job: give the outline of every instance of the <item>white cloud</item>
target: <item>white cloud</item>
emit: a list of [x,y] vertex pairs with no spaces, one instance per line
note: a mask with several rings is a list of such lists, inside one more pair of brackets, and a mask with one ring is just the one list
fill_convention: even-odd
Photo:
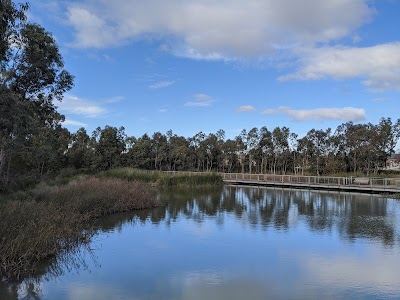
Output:
[[104,103],[111,104],[120,102],[124,100],[126,98],[122,96],[116,96],[114,97],[108,98],[104,100]]
[[163,108],[161,109],[159,109],[159,111],[160,113],[164,113],[168,111],[167,109]]
[[400,89],[400,42],[397,42],[362,48],[336,47],[327,47],[302,50],[298,52],[300,68],[293,73],[278,78],[282,81],[294,79],[301,80],[316,80],[326,78],[344,79],[355,78],[361,78],[364,85],[373,90],[378,91],[389,89]]
[[329,120],[354,121],[360,121],[365,120],[366,116],[365,110],[361,108],[346,107],[342,108],[322,108],[307,110],[299,110],[291,109],[288,107],[280,107],[277,109],[267,109],[262,112],[262,114],[286,114],[291,118],[298,121],[314,120],[318,121]]
[[193,95],[193,100],[185,103],[184,106],[193,107],[204,107],[211,106],[213,102],[214,101],[212,97],[206,94],[197,94]]
[[176,83],[174,82],[176,81],[161,81],[150,85],[149,88],[154,89],[158,89],[168,87]]
[[241,106],[235,110],[237,111],[235,112],[245,112],[254,111],[256,110],[254,106],[248,105],[244,105],[246,106]]
[[205,101],[212,100],[212,97],[206,94],[198,93],[200,94],[197,94],[193,95],[194,98],[199,101]]
[[64,125],[68,125],[82,127],[87,127],[87,124],[77,121],[68,119],[66,119],[63,123]]
[[111,45],[115,44],[115,38],[119,36],[116,32],[116,28],[114,28],[106,23],[106,21],[102,19],[94,13],[90,12],[90,10],[82,7],[74,6],[70,6],[68,9],[68,20],[70,24],[75,27],[76,31],[76,41],[71,45],[78,47],[94,47],[99,48],[105,45]]
[[135,39],[154,37],[160,39],[164,37],[168,39],[168,45],[163,44],[162,49],[178,55],[199,59],[221,59],[262,55],[277,48],[281,49],[297,45],[313,45],[320,42],[328,42],[350,35],[374,14],[374,10],[368,6],[369,0],[332,0],[328,1],[314,0],[251,0],[223,0],[219,1],[205,0],[188,0],[184,1],[176,0],[165,1],[161,0],[132,0],[96,1],[86,0],[67,5],[67,20],[75,30],[75,47],[105,47],[114,46]]
[[75,96],[70,95],[66,95],[63,100],[63,101],[59,103],[58,107],[62,113],[69,113],[77,115],[82,115],[82,116],[95,118],[106,113],[106,109],[85,99],[81,99]]

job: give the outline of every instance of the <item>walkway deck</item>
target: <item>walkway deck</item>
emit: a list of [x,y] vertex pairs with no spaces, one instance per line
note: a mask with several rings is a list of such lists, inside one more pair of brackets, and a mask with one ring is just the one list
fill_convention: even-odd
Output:
[[257,174],[233,173],[220,173],[223,178],[224,182],[232,184],[260,185],[267,186],[274,186],[298,188],[321,189],[358,192],[371,193],[400,193],[400,178],[367,178],[345,177],[306,176],[292,175]]

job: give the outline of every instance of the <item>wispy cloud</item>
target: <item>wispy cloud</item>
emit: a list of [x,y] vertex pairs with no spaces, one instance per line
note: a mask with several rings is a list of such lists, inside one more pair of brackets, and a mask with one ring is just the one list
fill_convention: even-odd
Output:
[[185,103],[184,106],[193,107],[204,107],[211,106],[214,101],[212,97],[206,94],[198,93],[200,94],[197,94],[193,95],[193,100]]
[[235,111],[238,112],[245,112],[256,111],[256,108],[254,106],[250,105],[246,105],[238,107]]
[[87,124],[77,121],[68,119],[66,119],[63,123],[64,125],[68,125],[82,127],[87,127]]
[[159,109],[160,114],[161,113],[164,113],[168,111],[168,109],[162,108],[163,109]]
[[76,96],[70,95],[66,95],[63,100],[63,101],[58,104],[59,109],[63,113],[67,113],[89,117],[94,118],[103,115],[108,111],[103,107],[91,101],[84,99],[82,99]]
[[176,81],[161,81],[150,85],[149,88],[153,89],[157,89],[164,88],[168,87],[176,83],[174,82]]
[[276,109],[267,109],[261,112],[264,114],[286,114],[291,118],[297,121],[305,121],[310,120],[319,121],[330,120],[353,121],[361,121],[366,119],[366,113],[364,109],[360,108],[347,107],[341,108],[321,108],[306,110],[297,110],[282,106]]
[[194,98],[199,101],[205,101],[212,100],[212,97],[206,94],[199,93],[192,96],[194,97]]
[[120,102],[124,100],[126,98],[122,96],[116,96],[114,97],[108,98],[104,100],[104,103],[111,104]]

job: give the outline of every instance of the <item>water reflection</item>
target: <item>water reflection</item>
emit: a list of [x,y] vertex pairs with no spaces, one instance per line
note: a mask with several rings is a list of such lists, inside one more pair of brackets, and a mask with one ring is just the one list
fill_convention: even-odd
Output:
[[[140,219],[144,221],[149,218],[156,223],[164,221],[168,224],[177,220],[181,214],[198,222],[202,222],[210,216],[220,216],[225,212],[232,213],[243,222],[252,225],[260,225],[266,228],[270,226],[282,230],[289,230],[291,225],[296,224],[300,219],[305,221],[312,231],[328,231],[337,230],[342,238],[352,241],[356,238],[376,239],[387,245],[392,245],[400,239],[395,233],[396,219],[398,211],[398,206],[388,207],[388,198],[375,195],[299,190],[229,186],[221,190],[210,190],[206,192],[190,191],[168,191],[163,194],[163,199],[168,205],[166,209],[153,210],[149,215],[141,215]],[[223,218],[217,218],[217,222],[223,222]]]
[[[314,298],[321,295],[331,298],[374,297],[383,293],[390,298],[400,291],[400,274],[395,263],[398,259],[400,203],[396,200],[374,195],[284,189],[226,186],[222,188],[203,190],[166,190],[159,193],[164,206],[155,209],[115,214],[98,220],[96,227],[98,239],[88,248],[65,254],[45,264],[41,272],[22,284],[6,284],[0,281],[0,299],[40,299],[44,294],[46,298],[69,299],[80,298],[95,299],[119,298],[136,299],[239,299],[247,298],[260,299],[271,297],[275,299]],[[55,278],[63,278],[66,286],[58,287]],[[354,251],[363,248],[363,253]]]

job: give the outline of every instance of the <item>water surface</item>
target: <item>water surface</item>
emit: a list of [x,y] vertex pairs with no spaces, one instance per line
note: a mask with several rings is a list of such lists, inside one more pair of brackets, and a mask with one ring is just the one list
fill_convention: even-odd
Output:
[[140,212],[115,214],[101,220],[100,229],[90,247],[92,251],[73,253],[48,276],[38,279],[39,284],[11,288],[0,286],[0,298],[13,299],[17,297],[36,296],[41,299],[249,299],[400,299],[400,201],[379,196],[344,193],[284,189],[226,186],[220,189],[191,191],[187,190],[162,192],[160,197],[168,206]]

